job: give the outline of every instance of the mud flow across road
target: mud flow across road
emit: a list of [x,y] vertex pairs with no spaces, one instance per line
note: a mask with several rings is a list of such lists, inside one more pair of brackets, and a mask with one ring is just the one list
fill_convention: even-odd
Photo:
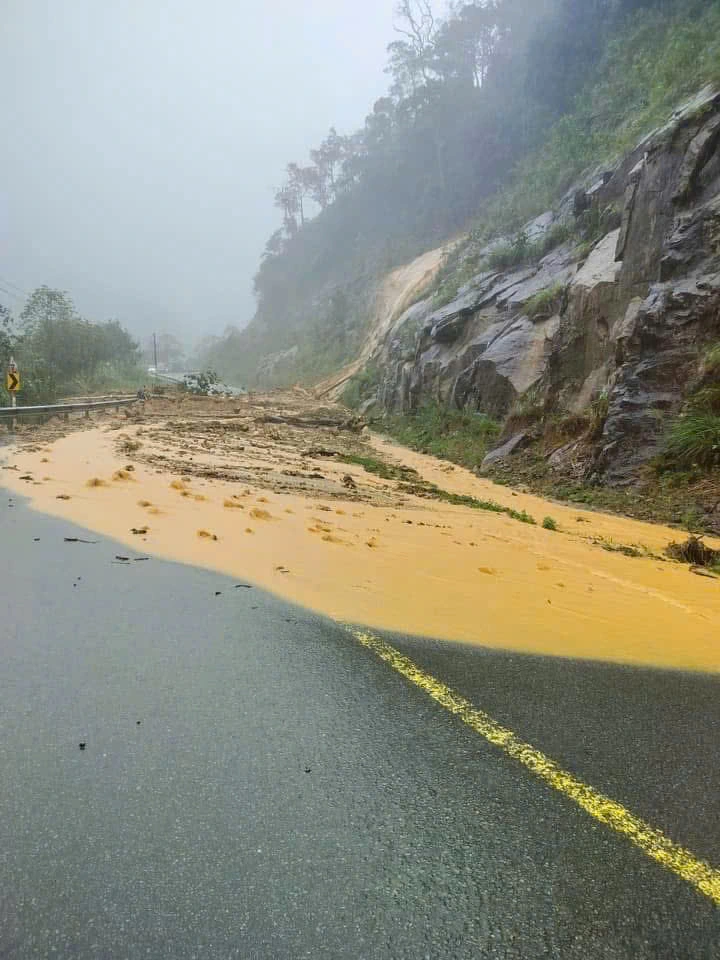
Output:
[[[6,450],[1,484],[29,497],[35,509],[63,517],[149,553],[230,573],[342,621],[499,648],[631,663],[719,671],[720,582],[691,575],[687,566],[667,561],[662,550],[679,532],[623,518],[569,508],[491,484],[460,468],[400,448],[371,433],[348,410],[298,391],[234,400],[193,399],[153,400],[142,413],[110,415],[96,421],[23,430]],[[543,517],[551,515],[558,530],[542,529]]]

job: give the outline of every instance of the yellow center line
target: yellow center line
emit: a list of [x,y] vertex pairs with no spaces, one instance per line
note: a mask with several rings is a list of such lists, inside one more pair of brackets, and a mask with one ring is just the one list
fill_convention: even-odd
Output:
[[366,631],[351,628],[351,632],[357,641],[370,650],[395,671],[421,689],[452,714],[460,718],[467,726],[525,767],[551,787],[572,800],[592,817],[625,837],[648,856],[689,883],[720,907],[720,871],[698,858],[690,851],[675,843],[660,831],[632,813],[627,808],[584,783],[534,747],[518,738],[511,730],[503,726],[452,689],[423,670],[385,641]]

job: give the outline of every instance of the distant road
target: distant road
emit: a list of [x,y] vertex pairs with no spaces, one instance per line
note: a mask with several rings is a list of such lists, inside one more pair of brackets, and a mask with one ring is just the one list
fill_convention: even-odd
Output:
[[[717,958],[720,918],[713,901],[531,773],[339,626],[210,572],[149,559],[91,533],[32,512],[4,493],[0,500],[3,612],[0,694],[0,958],[73,960],[263,958],[565,960]],[[719,679],[526,657],[393,637],[386,639],[439,685],[447,685],[579,777],[708,862],[720,865]],[[99,543],[65,542],[67,536]]]

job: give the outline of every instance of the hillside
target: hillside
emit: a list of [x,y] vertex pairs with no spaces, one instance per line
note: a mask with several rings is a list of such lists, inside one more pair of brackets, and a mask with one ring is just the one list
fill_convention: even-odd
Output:
[[[720,530],[720,215],[720,90],[708,86],[618,162],[501,244],[468,244],[456,251],[440,289],[453,289],[464,277],[464,283],[443,306],[433,294],[402,315],[368,361],[373,377],[366,376],[357,397],[364,413],[423,416],[432,404],[458,411],[479,411],[484,443],[464,450],[461,462],[509,479],[540,482],[548,492],[574,491],[581,500],[592,495],[582,484],[608,484],[620,488],[654,478],[666,492],[666,519]],[[423,447],[450,429],[446,421],[413,438]],[[697,487],[690,504],[694,516],[685,517],[687,484]],[[498,437],[498,448],[484,456],[492,438]],[[585,240],[587,223],[593,224],[594,240]],[[469,440],[468,424],[453,427]],[[633,492],[635,510],[643,498]]]
[[[640,501],[597,496],[593,489],[645,484],[662,517],[694,528],[720,529],[720,379],[720,257],[720,2],[600,0],[588,6],[566,0],[536,6],[525,31],[517,27],[525,3],[462,6],[440,25],[422,19],[423,3],[404,4],[411,35],[424,24],[423,40],[403,70],[416,70],[412,97],[400,84],[397,57],[412,52],[392,45],[395,175],[402,169],[406,185],[388,194],[367,166],[313,217],[296,224],[285,196],[286,238],[276,236],[257,277],[258,313],[247,331],[230,333],[209,357],[226,375],[269,386],[300,381],[377,417],[406,442],[551,493],[638,512]],[[436,131],[465,117],[456,162],[475,172],[452,181],[455,205],[444,191],[405,193],[415,168],[404,160],[410,130],[397,112],[409,100],[416,105],[411,127],[433,119]],[[440,55],[449,33],[469,43],[483,76],[472,81],[471,115]],[[492,105],[503,132],[516,131],[500,153],[485,113]],[[387,155],[365,143],[365,164],[379,164],[391,180]],[[471,118],[483,149],[472,155],[468,141]],[[382,246],[374,243],[392,211],[398,212]],[[455,112],[434,112],[444,96]],[[478,16],[487,32],[475,32]],[[496,439],[500,449],[485,457]]]
[[480,242],[505,234],[554,205],[586,171],[608,166],[671,113],[678,103],[720,75],[720,3],[691,0],[532,0],[457,4],[443,21],[434,16],[426,0],[404,0],[399,9],[398,38],[388,47],[391,90],[373,106],[363,129],[345,137],[333,130],[311,155],[311,165],[289,164],[287,181],[277,191],[284,225],[269,239],[255,283],[258,311],[246,330],[232,330],[206,350],[203,360],[229,379],[262,386],[317,382],[356,358],[375,313],[378,291],[388,273],[463,233]]

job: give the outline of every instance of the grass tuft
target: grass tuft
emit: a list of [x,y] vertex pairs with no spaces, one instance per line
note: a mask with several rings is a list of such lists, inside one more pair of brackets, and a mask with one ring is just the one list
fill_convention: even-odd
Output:
[[557,283],[540,291],[528,300],[525,306],[525,312],[530,319],[545,319],[550,317],[562,309],[563,301],[565,297],[566,286],[561,283]]
[[360,466],[367,472],[388,480],[407,480],[417,475],[417,471],[412,468],[403,466],[395,466],[373,457],[353,454],[340,454],[337,459],[346,464]]
[[437,500],[455,505],[506,515],[512,519],[530,525],[536,525],[535,519],[525,511],[518,511],[491,500],[481,500],[472,496],[453,493],[442,489],[431,483],[424,482],[416,484],[401,484],[399,490],[413,495]]
[[453,462],[471,469],[479,468],[485,456],[499,435],[500,425],[483,414],[446,408],[438,404],[430,404],[422,407],[414,414],[402,416],[392,416],[383,421],[383,428],[402,444],[416,450]]
[[690,412],[676,421],[671,428],[666,444],[664,454],[665,462],[675,468],[691,468],[696,465],[704,469],[711,469],[720,465],[720,414]]

